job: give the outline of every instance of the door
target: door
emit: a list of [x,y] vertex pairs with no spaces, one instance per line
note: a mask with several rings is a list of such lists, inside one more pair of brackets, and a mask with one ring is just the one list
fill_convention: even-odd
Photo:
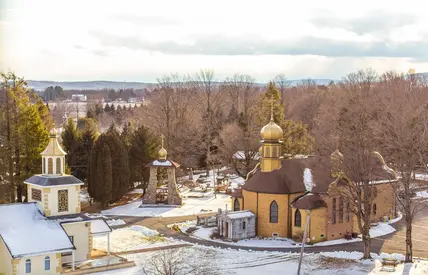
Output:
[[229,224],[230,223],[226,222],[226,238],[229,238]]

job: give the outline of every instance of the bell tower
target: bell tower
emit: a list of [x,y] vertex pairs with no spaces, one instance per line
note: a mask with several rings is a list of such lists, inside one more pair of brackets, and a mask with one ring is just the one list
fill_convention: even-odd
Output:
[[282,158],[281,147],[283,135],[283,131],[281,127],[275,123],[273,115],[273,96],[271,99],[271,117],[269,123],[262,128],[260,133],[262,139],[260,167],[262,172],[270,172],[277,169],[281,168],[281,160]]
[[65,156],[67,153],[63,150],[59,144],[55,128],[51,128],[49,139],[49,143],[45,150],[41,153],[42,157],[42,174],[45,175],[56,175],[56,176],[65,174]]

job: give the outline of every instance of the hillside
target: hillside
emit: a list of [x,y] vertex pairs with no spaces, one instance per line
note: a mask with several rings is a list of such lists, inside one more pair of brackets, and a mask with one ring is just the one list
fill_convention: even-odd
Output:
[[[116,90],[129,88],[138,89],[143,89],[149,87],[153,83],[135,82],[127,82],[105,81],[80,81],[62,82],[48,81],[28,80],[27,82],[30,87],[36,90],[41,91],[45,89],[50,86],[61,86],[65,90],[98,90],[107,88],[108,89],[114,89]],[[327,85],[332,81],[336,81],[338,80],[326,79],[312,79],[316,84],[321,85]],[[302,80],[289,80],[292,85],[296,85],[302,82]],[[256,85],[262,86],[266,85],[266,83],[259,83]]]

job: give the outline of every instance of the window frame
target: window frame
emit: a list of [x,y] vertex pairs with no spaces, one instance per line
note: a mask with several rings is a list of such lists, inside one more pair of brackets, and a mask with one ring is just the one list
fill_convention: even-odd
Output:
[[338,221],[339,223],[343,223],[344,219],[343,220],[344,216],[344,201],[342,196],[340,196],[339,199],[339,210],[338,212],[339,216]]
[[[239,198],[235,198],[233,208],[234,211],[240,211],[240,203],[238,199]],[[235,207],[238,206],[238,209]]]
[[[295,213],[294,214],[294,226],[297,227],[301,227],[302,225],[302,217],[301,213],[299,209],[296,209]],[[299,217],[299,220],[297,220],[297,217]],[[300,222],[297,222],[298,221]]]
[[279,207],[276,201],[274,200],[273,200],[270,205],[270,217],[269,222],[272,223],[278,223],[279,219]]
[[25,264],[25,272],[26,274],[30,274],[32,271],[32,266],[31,259],[26,259]]
[[337,202],[336,198],[333,198],[332,201],[332,224],[336,224],[337,220],[336,219],[336,210],[337,210],[336,206],[336,202]]
[[48,256],[46,256],[44,260],[44,270],[46,271],[50,271],[51,269],[51,264],[50,257]]

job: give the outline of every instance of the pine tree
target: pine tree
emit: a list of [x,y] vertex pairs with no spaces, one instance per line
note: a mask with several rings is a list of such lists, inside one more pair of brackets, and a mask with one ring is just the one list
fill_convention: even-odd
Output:
[[310,136],[308,132],[308,126],[300,122],[295,122],[292,120],[285,119],[284,114],[284,105],[280,103],[280,95],[274,84],[270,82],[265,93],[261,95],[259,102],[255,107],[256,119],[256,124],[260,129],[269,122],[271,114],[271,109],[273,104],[273,113],[275,122],[283,128],[284,135],[282,148],[282,152],[285,156],[290,157],[297,154],[309,154],[312,152],[312,148],[314,141],[313,137]]
[[132,140],[132,144],[129,153],[129,162],[131,174],[131,187],[133,182],[141,182],[145,191],[149,178],[149,169],[144,166],[157,158],[157,153],[159,149],[159,142],[157,138],[152,134],[148,128],[141,126],[135,130],[133,136]]
[[124,123],[120,137],[121,139],[128,151],[128,153],[130,149],[132,144],[132,139],[134,130],[131,122],[127,122],[129,123]]
[[[103,145],[101,156],[102,156],[102,168],[103,173],[102,182],[102,186],[98,186],[102,188],[102,192],[100,202],[101,200],[102,206],[104,209],[112,199],[113,182],[112,171],[112,162],[111,153],[109,148],[107,144]],[[101,168],[101,167],[97,167],[98,169]]]

